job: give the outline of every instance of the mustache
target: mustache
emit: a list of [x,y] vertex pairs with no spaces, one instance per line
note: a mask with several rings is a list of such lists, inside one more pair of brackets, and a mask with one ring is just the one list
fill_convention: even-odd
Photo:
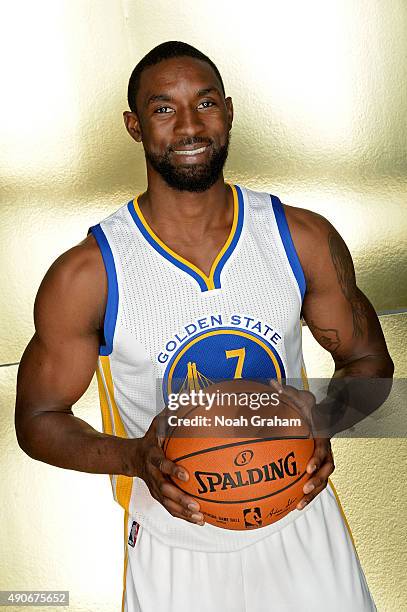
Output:
[[188,137],[190,138],[185,138],[172,145],[167,148],[167,150],[171,152],[180,147],[188,146],[192,146],[196,144],[198,144],[209,145],[213,143],[212,139],[207,139],[200,137]]

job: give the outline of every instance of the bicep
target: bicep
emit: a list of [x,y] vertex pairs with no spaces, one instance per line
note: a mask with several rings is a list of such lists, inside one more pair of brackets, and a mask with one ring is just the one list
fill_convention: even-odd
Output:
[[80,399],[90,384],[94,373],[98,356],[99,341],[96,336],[87,338],[75,336],[68,337],[50,344],[43,341],[40,335],[36,333],[28,345],[21,360],[18,374],[17,387],[16,419],[33,416],[42,411],[64,411],[71,412],[71,406]]
[[368,299],[357,286],[352,258],[343,240],[338,233],[325,219],[321,224],[318,239],[319,247],[314,258],[314,266],[308,265],[308,289],[303,304],[303,316],[316,340],[332,354],[337,369],[351,361],[372,355],[378,355],[387,351],[381,327],[374,309]]
[[38,292],[34,308],[35,332],[22,357],[19,369],[17,383],[16,422],[20,424],[35,415],[45,411],[60,411],[71,412],[71,406],[83,395],[90,383],[96,367],[99,349],[98,314],[103,293],[103,275],[95,274],[95,258],[89,258],[87,253],[79,248],[74,253],[64,257],[51,268],[44,279]]

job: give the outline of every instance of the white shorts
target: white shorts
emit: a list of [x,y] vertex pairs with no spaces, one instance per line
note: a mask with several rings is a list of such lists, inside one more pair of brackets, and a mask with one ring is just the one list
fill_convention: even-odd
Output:
[[376,610],[347,527],[337,507],[333,491],[326,489],[309,504],[307,512],[299,512],[296,520],[254,544],[233,552],[201,552],[165,545],[142,526],[135,527],[132,517],[127,518],[127,534],[133,529],[133,546],[127,545],[122,610],[126,612],[245,612],[296,612],[300,609],[306,612],[371,612]]

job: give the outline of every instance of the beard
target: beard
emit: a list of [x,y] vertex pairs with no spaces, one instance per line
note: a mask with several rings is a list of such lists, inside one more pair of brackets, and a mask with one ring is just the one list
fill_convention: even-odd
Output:
[[230,138],[228,131],[225,144],[215,148],[213,141],[203,139],[198,137],[185,139],[181,142],[177,143],[177,146],[190,146],[197,144],[211,145],[210,157],[206,163],[192,164],[181,164],[175,165],[170,162],[170,154],[174,148],[169,146],[165,153],[161,155],[155,154],[145,149],[145,155],[146,159],[165,181],[171,187],[179,191],[202,192],[210,188],[218,179],[221,174],[227,158]]

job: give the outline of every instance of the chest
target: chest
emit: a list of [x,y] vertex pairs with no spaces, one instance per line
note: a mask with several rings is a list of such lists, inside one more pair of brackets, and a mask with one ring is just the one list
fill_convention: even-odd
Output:
[[193,234],[189,233],[186,227],[184,231],[181,226],[178,236],[170,236],[158,231],[157,234],[161,235],[162,241],[166,246],[167,250],[174,252],[179,258],[188,262],[200,270],[207,276],[209,276],[213,264],[227,241],[232,227],[228,226],[223,228],[213,229],[206,232],[204,236],[194,238]]
[[[113,356],[123,374],[152,376],[161,381],[167,393],[186,384],[199,385],[222,378],[268,378],[300,375],[301,350],[300,329],[301,293],[267,194],[246,201],[239,195],[240,202],[229,237],[219,252],[219,245],[224,239],[224,234],[215,239],[200,259],[198,248],[183,250],[187,244],[179,240],[170,245],[162,243],[157,236],[152,235],[130,205],[102,225],[111,246],[118,286],[117,313],[105,321],[106,338],[114,328]],[[210,257],[216,257],[209,268]]]

